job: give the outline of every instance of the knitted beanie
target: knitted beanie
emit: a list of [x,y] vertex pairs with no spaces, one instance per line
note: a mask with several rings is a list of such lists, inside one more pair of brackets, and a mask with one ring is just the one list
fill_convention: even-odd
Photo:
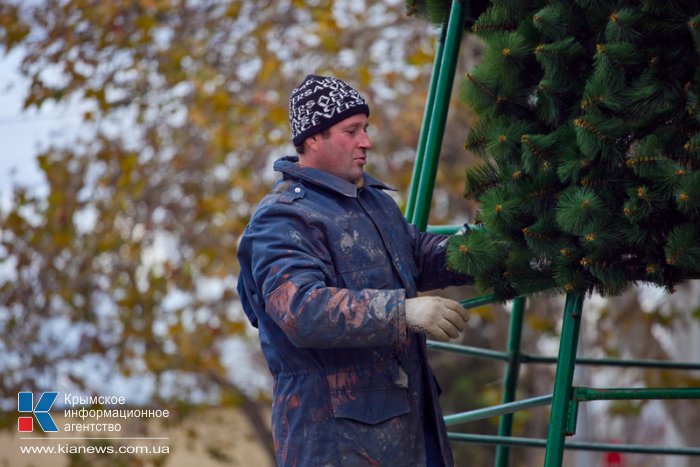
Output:
[[314,135],[353,115],[361,113],[370,114],[369,108],[364,98],[353,88],[339,79],[314,75],[308,75],[301,84],[292,91],[289,102],[289,114],[293,146],[300,146],[306,138]]

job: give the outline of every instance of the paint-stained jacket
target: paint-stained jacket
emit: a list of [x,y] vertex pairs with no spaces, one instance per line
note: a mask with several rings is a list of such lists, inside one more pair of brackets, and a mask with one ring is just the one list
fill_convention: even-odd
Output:
[[296,165],[297,157],[279,159],[273,167],[284,175],[256,209],[240,243],[238,256],[241,268],[238,285],[244,311],[259,333],[262,349],[274,378],[272,426],[278,464],[284,466],[425,466],[424,417],[437,433],[445,465],[452,466],[452,457],[438,403],[438,388],[427,362],[424,336],[407,331],[404,310],[405,299],[415,297],[419,291],[466,283],[467,277],[448,272],[445,267],[444,236],[422,233],[407,223],[392,198],[384,192],[390,187],[365,174],[362,188],[328,173]]

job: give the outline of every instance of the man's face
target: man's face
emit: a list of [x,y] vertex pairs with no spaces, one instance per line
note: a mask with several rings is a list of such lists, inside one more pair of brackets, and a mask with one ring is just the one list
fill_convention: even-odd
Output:
[[350,117],[330,127],[327,134],[317,134],[307,139],[305,152],[300,161],[300,165],[311,167],[333,174],[352,183],[356,183],[362,178],[363,168],[366,163],[366,151],[372,147],[367,131],[368,123],[368,117],[361,113]]

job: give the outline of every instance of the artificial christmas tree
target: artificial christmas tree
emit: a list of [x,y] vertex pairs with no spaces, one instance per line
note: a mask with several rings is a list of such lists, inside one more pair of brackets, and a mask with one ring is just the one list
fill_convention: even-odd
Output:
[[[452,268],[475,276],[477,285],[503,299],[534,291],[616,294],[641,280],[671,289],[679,282],[700,275],[700,1],[680,0],[567,0],[551,1],[493,0],[468,27],[485,41],[486,52],[481,63],[463,79],[462,98],[477,113],[478,121],[467,136],[465,147],[480,158],[480,164],[467,170],[465,196],[481,202],[476,223],[484,227],[450,239],[449,258]],[[424,2],[423,9],[435,8],[435,18],[447,2]]]

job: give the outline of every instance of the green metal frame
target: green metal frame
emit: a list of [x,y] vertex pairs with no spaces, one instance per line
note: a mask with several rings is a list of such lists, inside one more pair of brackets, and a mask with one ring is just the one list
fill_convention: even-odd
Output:
[[[511,446],[545,447],[545,467],[561,466],[565,449],[695,456],[700,456],[700,448],[689,448],[578,442],[566,442],[566,436],[574,434],[579,402],[596,400],[667,399],[700,399],[700,388],[623,388],[595,389],[572,386],[575,365],[597,365],[658,368],[684,370],[700,370],[700,362],[670,362],[654,360],[631,360],[576,358],[584,299],[581,295],[568,294],[564,306],[558,357],[533,356],[521,352],[520,347],[526,298],[521,296],[513,300],[507,347],[505,352],[453,344],[428,341],[429,348],[478,357],[500,360],[506,363],[501,405],[445,416],[447,426],[496,416],[500,416],[497,436],[459,433],[448,433],[450,440],[497,446],[495,466],[508,467]],[[460,226],[428,226],[428,219],[450,99],[468,3],[464,0],[453,0],[449,16],[443,25],[436,53],[435,60],[406,209],[406,218],[420,229],[446,234],[455,233]],[[555,381],[552,394],[519,401],[515,401],[520,367],[524,363],[556,363]],[[547,440],[512,437],[513,414],[520,410],[547,405],[551,407]],[[495,297],[487,295],[460,302],[468,309],[495,302]]]

